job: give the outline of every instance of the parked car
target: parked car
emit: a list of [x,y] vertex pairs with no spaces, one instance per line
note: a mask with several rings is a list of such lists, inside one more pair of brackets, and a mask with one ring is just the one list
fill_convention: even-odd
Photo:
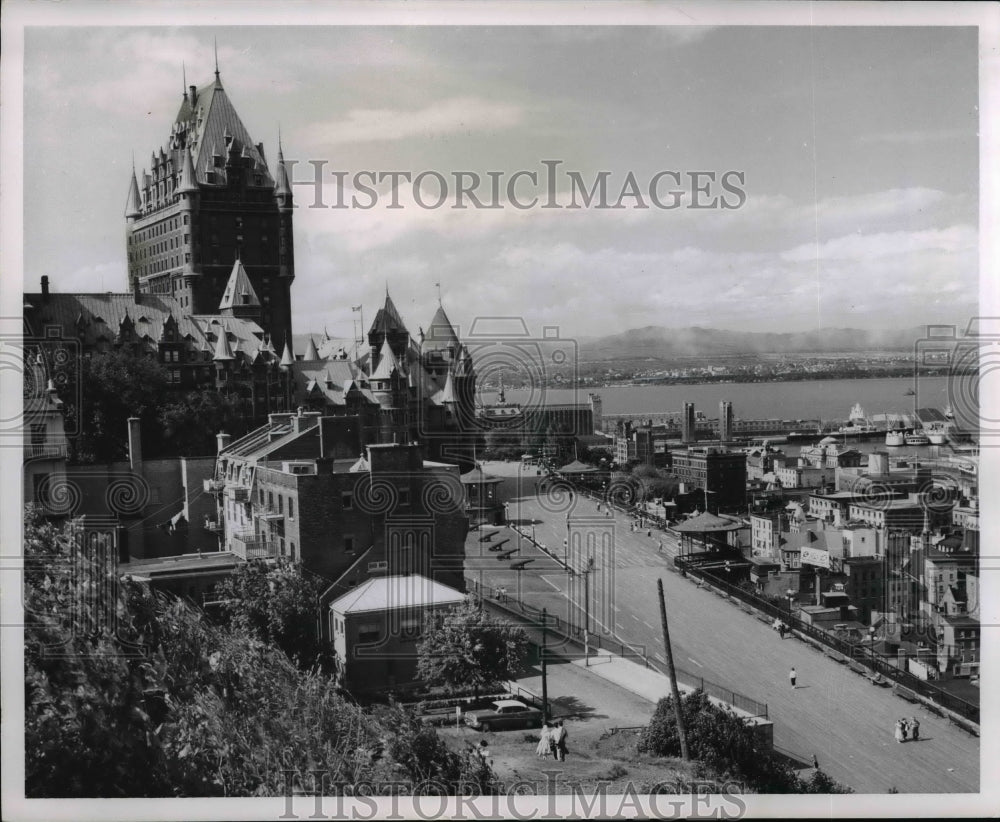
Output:
[[539,709],[529,706],[518,700],[505,699],[492,702],[494,708],[469,711],[465,716],[466,723],[475,729],[484,731],[532,728],[542,727],[542,713]]

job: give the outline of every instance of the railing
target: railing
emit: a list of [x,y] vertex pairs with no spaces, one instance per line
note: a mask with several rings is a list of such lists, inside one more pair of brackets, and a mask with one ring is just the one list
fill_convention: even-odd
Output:
[[212,494],[220,493],[224,490],[225,484],[223,481],[215,479],[203,479],[203,488],[204,492]]
[[[768,704],[731,690],[675,665],[677,679],[746,713],[753,718],[768,718]],[[605,650],[616,656],[640,662],[647,668],[651,668],[667,676],[666,670],[647,656],[616,638],[598,631],[589,633],[587,639],[590,647],[599,650]],[[476,596],[487,599],[493,604],[511,612],[523,615],[533,624],[541,626],[541,609],[505,595],[502,599],[486,597],[480,593],[478,580],[466,577],[466,589]],[[566,642],[580,645],[584,645],[584,632],[581,626],[546,612],[546,630]]]
[[239,534],[234,534],[231,539],[231,551],[245,560],[274,557],[276,553],[274,542],[263,538],[251,531]]
[[224,529],[222,524],[219,520],[204,519],[204,529],[213,533],[221,533]]
[[65,443],[31,443],[24,446],[24,459],[45,458],[65,458],[67,455],[67,447]]
[[717,576],[690,563],[687,558],[679,556],[674,559],[675,566],[695,578],[702,580],[727,596],[745,603],[768,616],[778,618],[787,624],[790,628],[862,665],[896,683],[978,724],[980,711],[979,707],[933,684],[897,667],[887,658],[860,643],[852,643],[839,638],[804,621],[790,613],[787,607],[780,607],[750,592],[726,582]]

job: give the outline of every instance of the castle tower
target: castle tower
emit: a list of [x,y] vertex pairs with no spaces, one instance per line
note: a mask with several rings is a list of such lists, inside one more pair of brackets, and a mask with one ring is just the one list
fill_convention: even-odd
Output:
[[410,338],[407,328],[387,291],[384,306],[379,309],[368,333],[368,340],[371,354],[372,374],[378,367],[384,343],[388,342],[389,348],[400,363],[404,363]]
[[259,303],[258,321],[279,351],[291,340],[290,286],[294,279],[291,189],[283,157],[279,150],[277,180],[271,176],[262,144],[253,142],[216,74],[214,81],[202,87],[187,87],[164,146],[151,153],[149,170],[132,179],[125,208],[129,287],[134,292],[176,297],[190,314],[216,314],[231,276],[232,261],[238,257]]

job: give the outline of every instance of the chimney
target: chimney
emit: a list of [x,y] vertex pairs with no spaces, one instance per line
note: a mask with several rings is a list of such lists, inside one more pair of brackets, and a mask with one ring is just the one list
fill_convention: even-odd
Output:
[[217,435],[217,452],[222,453],[230,444],[232,437],[230,434],[220,431]]
[[41,275],[41,288],[42,300],[43,304],[47,304],[49,301],[49,277],[46,275]]
[[130,467],[133,472],[141,473],[142,461],[142,456],[140,430],[140,419],[137,417],[131,417],[127,419],[128,427],[128,446]]

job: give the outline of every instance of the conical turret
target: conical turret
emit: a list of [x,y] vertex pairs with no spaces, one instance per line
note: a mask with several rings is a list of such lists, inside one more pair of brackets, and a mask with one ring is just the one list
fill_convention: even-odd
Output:
[[198,193],[198,188],[190,149],[186,148],[183,152],[182,167],[182,171],[178,193],[183,194]]
[[129,190],[125,215],[127,219],[132,220],[141,216],[141,205],[138,184],[134,167],[133,167]]
[[319,355],[315,344],[311,336],[310,337],[302,360],[311,362],[316,361],[321,359]]

